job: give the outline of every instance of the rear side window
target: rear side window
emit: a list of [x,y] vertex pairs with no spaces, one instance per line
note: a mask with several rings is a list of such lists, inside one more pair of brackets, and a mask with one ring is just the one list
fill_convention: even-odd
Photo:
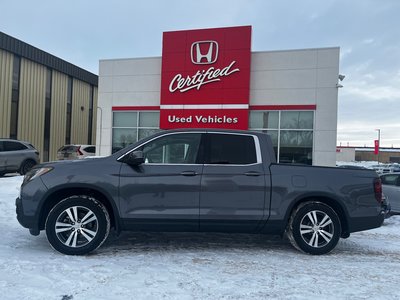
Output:
[[75,151],[79,148],[77,146],[73,146],[69,145],[68,146],[64,146],[59,149],[58,151],[65,152],[77,152]]
[[399,176],[397,175],[386,175],[381,177],[382,183],[383,184],[392,185],[396,185],[398,181]]
[[3,144],[4,151],[14,151],[23,150],[27,149],[27,147],[21,143],[12,141],[4,141]]
[[95,147],[94,146],[91,146],[84,148],[84,152],[85,151],[89,153],[93,153],[94,155],[95,151]]
[[257,157],[254,137],[249,135],[220,134],[209,134],[209,148],[207,160],[207,164],[228,164],[243,165],[257,163]]

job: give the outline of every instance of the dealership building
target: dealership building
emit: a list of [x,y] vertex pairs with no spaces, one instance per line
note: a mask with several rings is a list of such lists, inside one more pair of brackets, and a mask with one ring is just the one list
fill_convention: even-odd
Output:
[[302,163],[326,166],[334,166],[336,162],[336,148],[339,64],[339,47],[292,50],[251,52],[251,26],[163,32],[162,57],[111,59],[100,60],[99,69],[99,77],[97,145],[97,155],[108,155],[127,145],[162,129],[185,128],[218,128],[262,131],[271,135],[278,161],[284,163]]

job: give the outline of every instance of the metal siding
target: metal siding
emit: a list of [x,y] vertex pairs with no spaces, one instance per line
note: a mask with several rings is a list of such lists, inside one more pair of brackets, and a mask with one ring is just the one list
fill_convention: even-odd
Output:
[[12,84],[12,75],[13,59],[13,55],[5,51],[0,50],[0,137],[9,137],[10,131],[11,102]]
[[57,150],[65,144],[66,126],[66,119],[67,97],[68,80],[68,76],[59,72],[53,70],[52,80],[51,111],[51,121],[50,142],[49,160],[57,160]]
[[55,56],[21,41],[6,34],[0,31],[0,49],[14,53],[20,56],[58,71],[79,79],[90,83],[94,85],[98,85],[98,76],[63,60]]
[[31,143],[39,150],[41,161],[43,160],[44,128],[45,102],[46,72],[46,68],[43,66],[22,58],[21,63],[20,91],[19,104],[18,127],[18,139],[29,141]]
[[[90,100],[90,85],[77,79],[73,79],[73,88],[72,111],[72,117],[71,144],[87,144],[88,130],[89,98]],[[83,110],[80,109],[83,107]]]

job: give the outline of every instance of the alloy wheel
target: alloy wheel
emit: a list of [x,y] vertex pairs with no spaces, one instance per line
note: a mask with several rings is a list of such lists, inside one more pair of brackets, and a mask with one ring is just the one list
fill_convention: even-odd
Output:
[[72,247],[73,248],[86,246],[88,244],[94,239],[97,234],[99,227],[98,220],[94,212],[86,207],[80,206],[73,206],[68,208],[61,212],[57,218],[55,225],[55,232],[57,237],[61,243],[68,247]]
[[316,248],[320,248],[325,246],[333,239],[335,229],[334,224],[328,214],[322,211],[318,210],[313,210],[304,215],[300,222],[300,234],[305,243],[312,247]]

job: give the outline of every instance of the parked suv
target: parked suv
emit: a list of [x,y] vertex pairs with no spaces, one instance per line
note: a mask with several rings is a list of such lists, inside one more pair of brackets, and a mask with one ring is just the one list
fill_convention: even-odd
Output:
[[88,156],[94,156],[95,154],[96,148],[95,150],[95,145],[65,145],[58,150],[57,155],[57,159],[60,160],[71,160],[82,159]]
[[12,173],[17,172],[23,175],[27,173],[32,167],[39,163],[39,153],[32,144],[28,142],[10,139],[0,139],[0,177],[7,173]]

